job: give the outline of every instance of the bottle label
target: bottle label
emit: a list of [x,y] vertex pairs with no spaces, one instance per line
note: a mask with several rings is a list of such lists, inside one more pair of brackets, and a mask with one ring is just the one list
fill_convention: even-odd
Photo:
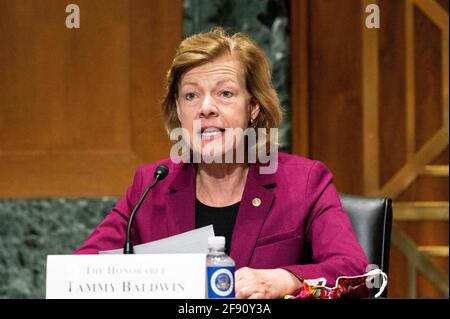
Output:
[[235,298],[234,281],[234,275],[235,267],[231,266],[231,267],[218,266],[216,267],[212,266],[207,268],[208,290],[208,298]]

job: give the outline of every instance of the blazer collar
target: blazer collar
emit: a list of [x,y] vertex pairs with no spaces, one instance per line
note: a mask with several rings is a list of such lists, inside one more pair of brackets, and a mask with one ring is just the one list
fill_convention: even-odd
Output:
[[168,212],[168,226],[169,236],[171,236],[194,229],[195,227],[195,214],[196,178],[195,180],[197,168],[195,164],[178,164],[175,172],[175,176],[168,188],[167,198]]
[[276,183],[275,174],[259,174],[260,163],[250,164],[249,170],[239,210],[233,232],[232,238],[230,255],[236,263],[236,268],[240,268],[248,265],[250,261],[258,238],[265,220],[271,207],[275,197],[274,190]]
[[[275,174],[259,174],[260,163],[249,164],[249,170],[233,232],[231,246],[231,250],[230,254],[236,263],[236,267],[238,268],[248,265],[261,229],[274,200],[274,188],[276,184]],[[191,230],[195,228],[195,207],[196,185],[195,180],[197,168],[196,164],[180,164],[177,168],[175,176],[169,186],[167,202],[168,208],[168,224],[169,236],[174,235]]]

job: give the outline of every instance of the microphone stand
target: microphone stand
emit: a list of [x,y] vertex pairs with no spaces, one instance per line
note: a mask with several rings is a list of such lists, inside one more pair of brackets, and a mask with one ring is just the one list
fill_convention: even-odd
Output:
[[167,175],[168,169],[164,166],[162,171],[160,166],[155,173],[155,179],[153,183],[145,189],[143,194],[131,213],[127,226],[126,235],[126,240],[124,245],[123,254],[134,254],[134,250],[131,241],[131,229],[134,218],[142,203],[145,199],[148,193],[160,180],[164,179]]

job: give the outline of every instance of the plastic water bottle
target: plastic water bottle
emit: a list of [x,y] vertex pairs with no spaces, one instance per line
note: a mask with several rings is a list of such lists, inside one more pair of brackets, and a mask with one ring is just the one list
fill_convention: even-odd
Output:
[[232,258],[225,253],[225,237],[222,236],[208,237],[208,246],[209,252],[207,256],[207,294],[208,298],[235,298],[234,280],[235,264]]

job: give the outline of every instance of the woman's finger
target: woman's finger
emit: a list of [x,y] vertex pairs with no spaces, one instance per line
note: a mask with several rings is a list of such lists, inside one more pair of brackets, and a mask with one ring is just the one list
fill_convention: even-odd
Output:
[[249,299],[263,299],[265,297],[263,293],[259,292],[254,292],[256,293],[252,293],[248,298]]

